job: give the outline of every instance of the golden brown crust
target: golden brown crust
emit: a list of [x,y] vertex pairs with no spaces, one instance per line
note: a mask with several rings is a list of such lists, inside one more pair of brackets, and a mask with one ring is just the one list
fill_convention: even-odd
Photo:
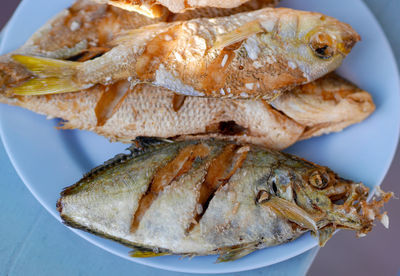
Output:
[[[365,117],[373,111],[373,104],[369,94],[361,90],[339,78],[332,75],[316,82],[297,89],[293,95],[288,94],[276,101],[275,106],[286,114],[281,113],[260,101],[232,100],[216,100],[187,97],[179,108],[173,105],[173,94],[164,89],[143,85],[131,92],[115,114],[101,126],[97,126],[96,107],[104,90],[99,86],[86,91],[61,95],[7,98],[3,91],[5,87],[31,77],[28,72],[11,61],[7,55],[0,58],[1,73],[0,78],[0,102],[17,105],[48,116],[62,118],[67,121],[63,127],[90,130],[114,140],[128,142],[137,136],[145,136],[174,137],[178,139],[205,137],[214,137],[230,139],[282,149],[292,144],[301,137],[303,139],[331,131],[337,131],[353,123],[355,118],[362,120],[362,116],[353,115],[358,110],[362,110]],[[62,13],[36,33],[18,53],[42,55],[58,58],[71,55],[70,49],[75,48],[79,41],[85,40],[93,47],[103,47],[108,45],[114,34],[120,30],[147,24],[155,21],[137,14],[132,14],[122,10],[85,1],[77,1],[67,12]],[[347,109],[343,112],[337,112],[342,105],[326,98],[320,98],[320,91],[338,91],[347,87],[346,98]],[[326,106],[327,113],[311,109],[304,113],[293,113],[288,106],[296,105],[302,109],[308,102]],[[199,17],[212,14],[216,9],[201,9],[190,16]],[[71,30],[71,23],[79,20],[82,29]],[[91,32],[92,27],[99,26],[98,32]],[[252,7],[250,1],[248,6],[243,6],[239,9]],[[60,36],[67,37],[68,39],[53,39]],[[64,51],[51,51],[56,49],[64,49]]]
[[227,139],[232,138],[239,141],[255,143],[275,149],[283,149],[297,141],[305,128],[280,113],[268,108],[260,101],[242,101],[209,99],[193,97],[188,97],[178,112],[174,111],[172,103],[173,94],[162,89],[147,85],[141,85],[128,95],[116,113],[102,126],[97,126],[95,107],[102,94],[103,90],[96,87],[84,92],[71,93],[47,96],[40,96],[7,98],[0,95],[0,102],[17,105],[51,117],[63,118],[66,122],[62,128],[75,129],[83,129],[93,131],[108,138],[113,141],[129,142],[139,136],[151,136],[168,138],[177,136],[181,138],[189,136],[193,137],[204,136],[220,137],[226,134],[219,124],[232,121],[245,130],[241,133],[226,135]]
[[[157,17],[161,16],[165,13],[160,6],[166,7],[169,10],[174,13],[180,13],[197,8],[207,8],[232,9],[248,3],[246,2],[254,2],[256,1],[242,0],[232,0],[228,1],[214,0],[95,0],[96,2],[103,3],[107,3],[126,10],[131,11],[135,11],[146,15],[152,17]],[[269,6],[275,6],[279,0],[259,0],[256,2],[263,2],[262,5]]]
[[304,125],[306,129],[301,138],[304,139],[332,132],[337,132],[348,126],[362,121],[370,115],[375,109],[371,95],[337,75],[333,73],[312,83],[297,87],[289,93],[286,93],[273,102],[273,106],[300,124]]
[[267,7],[274,7],[278,4],[278,0],[251,0],[237,7],[228,9],[229,8],[209,8],[209,7],[193,9],[194,10],[188,10],[182,13],[171,13],[167,21],[178,21],[189,20],[195,18],[207,17],[210,18],[226,16],[248,11],[256,10]]

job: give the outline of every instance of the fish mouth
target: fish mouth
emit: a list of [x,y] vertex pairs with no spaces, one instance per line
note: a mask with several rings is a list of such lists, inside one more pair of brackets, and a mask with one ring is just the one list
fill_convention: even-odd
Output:
[[[361,237],[371,231],[375,218],[379,219],[385,227],[388,227],[388,218],[386,212],[381,213],[381,208],[393,195],[393,193],[386,193],[378,188],[373,197],[369,192],[369,188],[360,183],[356,183],[339,177],[334,173],[328,169],[314,171],[309,175],[307,185],[293,183],[294,202],[288,202],[283,199],[268,200],[267,204],[271,206],[276,212],[299,226],[305,230],[311,230],[314,235],[318,237],[320,246],[324,246],[326,242],[330,239],[337,229],[347,229],[356,231],[358,237]],[[372,200],[368,202],[370,196]]]
[[386,213],[387,212],[381,213],[381,209],[386,202],[393,196],[393,193],[385,193],[378,187],[370,202],[368,202],[368,198],[370,195],[370,189],[361,183],[355,183],[346,179],[338,178],[335,184],[330,186],[326,189],[325,194],[330,200],[332,204],[331,209],[326,213],[330,224],[334,225],[336,229],[339,228],[348,229],[357,231],[357,236],[363,236],[372,230],[373,222],[377,217],[387,228],[388,220]]
[[355,44],[361,40],[361,36],[349,25],[344,23],[343,24],[340,31],[340,38],[338,42],[337,47],[338,52],[342,54],[342,55],[346,55],[349,54],[352,49],[355,45]]
[[337,48],[338,52],[342,54],[343,55],[348,55],[357,42],[361,40],[361,37],[356,33],[352,33],[354,34],[349,34],[345,35],[340,43],[338,43]]

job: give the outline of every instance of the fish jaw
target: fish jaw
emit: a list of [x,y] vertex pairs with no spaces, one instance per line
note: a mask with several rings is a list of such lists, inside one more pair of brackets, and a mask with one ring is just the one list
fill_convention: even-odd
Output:
[[371,231],[375,218],[381,219],[386,215],[381,213],[381,209],[386,202],[393,196],[393,193],[386,193],[381,191],[379,195],[375,196],[371,202],[367,202],[369,194],[369,188],[360,183],[341,178],[329,169],[325,167],[317,166],[304,174],[302,181],[297,182],[293,185],[296,196],[296,203],[309,213],[314,217],[319,230],[316,234],[323,233],[324,229],[329,228],[333,229],[328,237],[323,235],[319,237],[321,246],[323,246],[337,228],[348,229],[356,231],[357,236],[362,236]]

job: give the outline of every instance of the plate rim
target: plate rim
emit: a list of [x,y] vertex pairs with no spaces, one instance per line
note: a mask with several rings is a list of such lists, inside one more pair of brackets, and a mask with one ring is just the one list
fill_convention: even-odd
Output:
[[[227,269],[223,271],[216,271],[212,269],[199,271],[183,269],[179,269],[179,267],[153,263],[149,263],[142,259],[138,258],[131,258],[120,253],[111,248],[107,247],[93,238],[87,233],[70,227],[66,227],[70,230],[87,241],[100,248],[129,261],[156,268],[176,272],[197,273],[201,274],[218,273],[224,273],[241,272],[268,266],[290,259],[303,253],[317,246],[317,242],[314,238],[309,244],[282,257],[275,258],[274,261],[251,266],[246,266],[242,269],[235,269],[231,270]],[[10,161],[19,177],[38,202],[56,219],[61,222],[63,221],[54,210],[49,208],[35,190],[31,184],[25,177],[23,172],[14,157],[5,137],[4,130],[1,118],[0,119],[0,139],[2,142],[6,153]],[[377,26],[384,39],[381,43],[385,44],[389,52],[390,58],[394,63],[395,73],[397,77],[392,83],[396,83],[397,93],[400,93],[400,77],[398,64],[394,54],[393,48],[380,23],[370,9],[368,5],[361,0],[357,1],[365,7],[366,11]],[[16,19],[28,0],[22,0],[15,11],[12,16],[3,29],[0,44],[0,53],[2,53],[6,41],[9,36],[9,32],[13,23]],[[399,146],[400,128],[400,124],[396,131],[396,143],[384,167],[379,178],[379,186],[381,185],[389,170]],[[309,233],[304,234],[301,238],[312,237]]]

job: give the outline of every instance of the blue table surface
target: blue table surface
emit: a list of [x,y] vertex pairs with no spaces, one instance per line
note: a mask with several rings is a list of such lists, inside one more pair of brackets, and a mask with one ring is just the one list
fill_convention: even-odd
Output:
[[[186,275],[183,273],[169,272],[152,268],[127,261],[111,254],[89,243],[76,235],[52,217],[36,200],[27,189],[16,173],[1,143],[0,144],[0,182],[2,188],[0,194],[0,275],[178,275]],[[400,0],[367,0],[365,1],[378,18],[390,40],[398,61],[400,56],[400,36],[398,36],[400,26],[397,15],[400,11]],[[289,260],[262,269],[232,274],[233,275],[305,275],[319,249],[315,248]]]

